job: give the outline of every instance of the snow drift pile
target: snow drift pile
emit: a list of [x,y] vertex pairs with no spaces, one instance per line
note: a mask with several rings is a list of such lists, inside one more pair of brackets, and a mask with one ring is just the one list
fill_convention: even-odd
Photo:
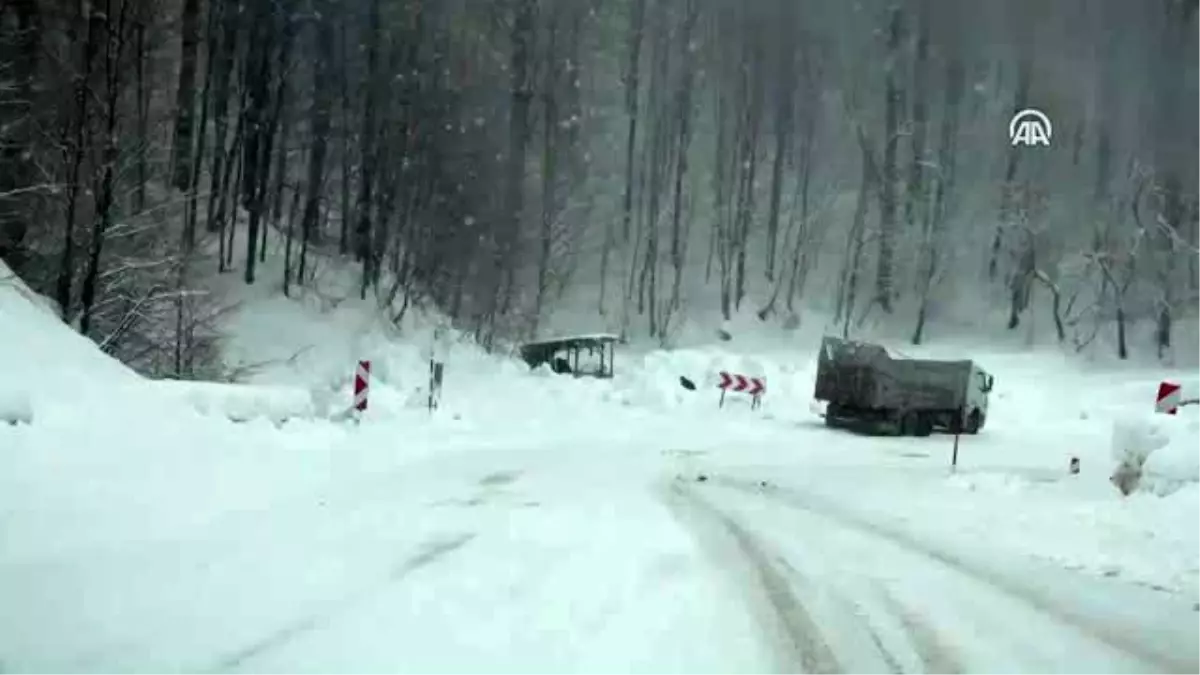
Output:
[[89,340],[64,326],[49,301],[30,290],[4,263],[0,261],[0,423],[31,423],[46,405],[113,395],[113,391],[139,382],[138,376],[117,361],[106,356]]
[[1110,480],[1126,495],[1139,490],[1165,495],[1176,491],[1185,485],[1200,482],[1200,421],[1195,406],[1180,408],[1177,415],[1149,413],[1118,418],[1113,424],[1111,451],[1117,465]]

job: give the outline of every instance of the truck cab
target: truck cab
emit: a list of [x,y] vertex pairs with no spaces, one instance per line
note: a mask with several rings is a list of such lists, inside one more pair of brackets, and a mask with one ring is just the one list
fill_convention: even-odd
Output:
[[963,430],[968,433],[976,433],[984,427],[987,418],[989,394],[994,386],[994,378],[977,364],[972,363],[971,374],[962,411],[962,420]]

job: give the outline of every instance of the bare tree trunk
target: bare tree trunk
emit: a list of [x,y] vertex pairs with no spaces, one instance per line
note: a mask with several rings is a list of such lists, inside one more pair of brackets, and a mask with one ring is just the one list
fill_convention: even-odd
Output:
[[90,87],[93,69],[99,46],[97,37],[92,35],[92,23],[81,4],[80,13],[76,19],[84,32],[83,39],[82,74],[77,76],[75,87],[75,112],[73,122],[73,139],[67,144],[71,149],[70,178],[67,188],[68,193],[64,226],[64,241],[59,264],[56,288],[56,298],[64,318],[71,316],[72,284],[75,272],[76,218],[82,182],[81,173],[90,139],[88,132],[90,115],[89,104],[92,98]]
[[964,71],[957,54],[950,54],[947,63],[945,96],[939,142],[939,157],[933,205],[924,218],[923,237],[924,268],[921,272],[920,302],[917,321],[912,340],[913,344],[918,345],[922,343],[927,320],[933,281],[938,272],[942,246],[941,237],[949,209],[948,203],[955,186],[959,113],[964,84]]
[[[228,150],[222,150],[223,158],[223,169],[219,177],[214,177],[217,185],[210,197],[210,222],[216,222],[219,242],[219,272],[226,272],[232,263],[233,239],[236,229],[237,210],[233,186],[239,184],[242,170],[242,154],[241,150],[244,134],[243,113],[237,116],[232,144]],[[245,89],[239,109],[245,108]],[[225,215],[227,210],[231,211],[229,219]],[[216,207],[211,206],[216,200]],[[235,176],[234,170],[236,166],[237,172]]]
[[270,101],[270,60],[271,36],[275,18],[269,0],[250,0],[255,6],[254,25],[247,58],[244,87],[248,95],[248,104],[243,111],[245,139],[242,151],[242,178],[239,183],[242,203],[248,214],[245,263],[243,277],[246,284],[253,284],[255,280],[255,270],[261,213],[258,197],[263,148],[268,142],[268,121]]
[[796,3],[789,0],[784,0],[782,7],[783,14],[777,22],[778,30],[776,35],[778,66],[774,131],[776,140],[773,157],[767,228],[767,251],[765,276],[768,281],[775,280],[781,199],[784,175],[785,158],[791,151],[794,123],[795,81],[795,41],[793,36],[797,23],[795,16]]
[[[242,0],[209,0],[219,9],[222,25],[221,36],[219,46],[210,44],[210,49],[219,54],[214,61],[214,95],[212,101],[215,127],[213,161],[209,184],[209,195],[207,231],[220,233],[220,239],[223,243],[226,224],[224,218],[232,161],[241,137],[242,109],[245,105],[245,88],[240,91],[234,145],[236,149],[228,149],[229,139],[229,118],[228,103],[232,83],[235,58],[237,50]],[[224,271],[224,255],[221,256],[220,269]]]
[[[816,124],[818,112],[815,106],[810,107],[804,119],[802,130],[803,135],[799,151],[800,174],[798,181],[800,207],[799,214],[800,232],[796,235],[792,254],[791,267],[786,304],[789,314],[795,314],[795,299],[808,271],[809,251],[809,238],[812,227],[810,221],[810,185],[813,168],[813,148],[816,137]],[[815,75],[809,75],[810,87],[815,88]]]
[[137,178],[134,196],[134,210],[139,213],[144,212],[146,205],[146,186],[149,179],[147,160],[149,136],[149,103],[150,89],[146,81],[146,65],[147,55],[145,38],[147,17],[139,10],[135,35],[135,85],[136,107],[136,133],[140,143],[136,161],[136,172]]
[[[187,191],[188,196],[185,215],[184,236],[187,242],[195,242],[198,220],[199,185],[205,157],[206,137],[210,110],[212,106],[212,92],[218,53],[220,46],[218,41],[221,16],[224,6],[223,0],[210,0],[206,20],[205,39],[208,45],[205,72],[200,102],[200,119],[195,136],[195,144],[192,168],[189,173],[190,182]],[[218,158],[214,156],[213,172],[217,170],[216,162]]]
[[[1178,72],[1179,64],[1195,60],[1196,15],[1200,8],[1196,0],[1174,0],[1164,4],[1165,15],[1161,19],[1162,30],[1157,53],[1152,57],[1154,85],[1154,119],[1158,129],[1154,153],[1155,173],[1161,177],[1157,186],[1156,212],[1157,227],[1153,238],[1157,272],[1155,281],[1159,291],[1155,336],[1158,359],[1167,359],[1171,350],[1175,307],[1180,301],[1178,287],[1184,285],[1175,275],[1179,264],[1179,242],[1185,240],[1184,232],[1195,227],[1191,220],[1192,205],[1188,202],[1195,199],[1184,195],[1184,175],[1190,175],[1189,190],[1195,190],[1195,140],[1188,149],[1180,141],[1185,138],[1194,138],[1195,120],[1194,95],[1189,105],[1183,97],[1187,88],[1180,77],[1167,75]],[[1195,298],[1188,300],[1188,304],[1195,304]]]
[[[1016,182],[1020,155],[1019,146],[1011,146],[1009,150],[1002,191],[999,217],[993,237],[988,264],[988,277],[992,282],[997,279],[998,269],[1006,229],[1011,226],[1017,189]],[[1032,59],[1027,55],[1019,64],[1017,85],[1014,91],[1013,113],[1017,112],[1025,107],[1031,82],[1032,70]]]
[[[625,157],[625,181],[622,199],[621,244],[626,247],[629,241],[633,208],[634,162],[638,124],[639,83],[638,79],[646,0],[634,0],[631,12],[628,45],[629,58],[624,76],[625,92],[625,111],[628,119],[627,126]],[[602,252],[601,261],[599,310],[603,314],[605,307],[609,262],[614,242],[613,226],[610,222],[606,227],[604,248]]]
[[342,156],[341,181],[341,219],[339,239],[339,253],[344,256],[350,249],[350,225],[353,221],[351,194],[351,154],[352,104],[349,86],[349,41],[346,18],[344,14],[339,17],[341,61],[342,68],[340,76],[342,123],[341,137],[342,143],[341,152]]
[[[715,123],[717,128],[711,185],[713,198],[712,219],[705,273],[705,282],[711,279],[714,254],[723,255],[725,236],[725,211],[727,174],[725,169],[728,164],[727,157],[727,128],[726,113],[727,107],[724,89],[719,84],[716,88]],[[720,280],[724,287],[724,278]]]
[[192,167],[191,154],[193,147],[195,130],[193,126],[196,98],[195,85],[200,34],[200,0],[184,0],[181,19],[181,31],[182,35],[180,59],[180,68],[176,98],[176,114],[172,149],[173,185],[181,191],[187,190],[191,183],[190,172]]
[[737,206],[735,283],[733,301],[734,309],[739,310],[746,295],[746,264],[748,241],[755,210],[754,188],[758,164],[758,152],[761,126],[763,90],[761,75],[763,63],[763,46],[759,43],[750,39],[747,44],[747,66],[743,70],[744,93],[746,97],[745,114],[740,141],[739,179]]
[[504,204],[505,226],[501,239],[499,264],[501,279],[493,305],[498,306],[499,314],[505,314],[512,300],[518,253],[517,249],[524,209],[524,183],[526,164],[526,153],[529,136],[529,118],[532,96],[529,67],[535,33],[534,18],[537,6],[536,0],[517,0],[512,21],[510,70],[511,84],[506,187]]
[[[665,323],[679,310],[681,301],[681,287],[687,247],[687,232],[691,231],[690,223],[685,233],[682,223],[683,199],[683,188],[688,172],[688,155],[691,137],[692,99],[694,61],[691,46],[692,35],[698,14],[697,0],[687,0],[685,4],[685,16],[680,39],[682,66],[681,79],[677,94],[677,110],[678,140],[676,146],[677,153],[672,212],[672,226],[671,257],[674,271],[670,303]],[[666,338],[666,325],[660,337]]]
[[358,220],[356,228],[356,255],[362,266],[362,277],[360,285],[360,298],[365,299],[369,284],[374,275],[374,264],[372,258],[372,215],[373,192],[377,157],[374,145],[376,137],[376,109],[379,99],[379,64],[382,34],[381,0],[371,0],[368,22],[367,66],[368,70],[365,89],[363,118],[360,138],[361,166],[358,201],[356,211]]
[[15,274],[27,279],[31,270],[29,245],[26,240],[35,217],[36,192],[25,192],[34,184],[36,172],[33,149],[36,135],[35,82],[38,76],[42,43],[42,25],[38,0],[10,0],[15,17],[17,56],[11,64],[5,64],[4,70],[11,73],[13,94],[0,97],[0,128],[4,129],[5,142],[0,144],[0,167],[6,167],[0,174],[0,260],[4,260]]
[[835,321],[842,322],[842,337],[847,338],[849,334],[849,325],[857,300],[857,293],[862,261],[862,256],[865,245],[865,224],[875,173],[868,147],[864,142],[862,149],[862,164],[859,193],[847,243],[847,254],[843,266],[836,310]]
[[900,100],[903,94],[899,83],[900,59],[900,45],[903,28],[903,14],[900,6],[893,6],[890,15],[887,43],[887,62],[885,66],[885,110],[884,149],[882,165],[882,181],[880,186],[879,247],[876,276],[875,300],[885,312],[891,313],[894,294],[894,256],[896,232],[896,194],[900,114]]
[[549,8],[548,27],[546,31],[546,58],[543,64],[542,98],[543,122],[542,153],[542,202],[541,225],[535,306],[532,316],[531,337],[536,335],[539,320],[544,309],[548,289],[554,228],[557,215],[558,152],[557,133],[559,122],[558,106],[556,98],[560,75],[558,63],[557,42],[558,5]]
[[306,251],[318,223],[320,200],[324,185],[324,168],[331,125],[332,87],[335,79],[333,63],[334,55],[334,38],[333,23],[335,14],[333,3],[328,0],[322,0],[318,5],[318,15],[316,31],[316,57],[313,69],[313,97],[310,122],[312,142],[307,181],[307,192],[301,226],[301,253],[298,270],[298,278],[301,284],[306,278]]
[[126,33],[128,4],[123,2],[117,16],[93,15],[91,33],[102,32],[105,85],[104,113],[105,119],[100,177],[95,186],[97,198],[86,271],[82,286],[80,332],[89,336],[97,292],[102,253],[107,234],[113,220],[113,207],[115,199],[115,177],[119,153],[117,132],[120,107],[121,79],[120,67],[127,37]]

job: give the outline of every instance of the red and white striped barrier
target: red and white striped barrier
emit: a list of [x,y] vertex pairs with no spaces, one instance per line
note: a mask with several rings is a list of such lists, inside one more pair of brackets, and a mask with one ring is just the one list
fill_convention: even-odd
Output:
[[761,398],[766,392],[766,380],[762,377],[755,377],[721,371],[717,374],[720,379],[717,387],[721,389],[721,398],[718,407],[723,407],[725,394],[730,391],[749,394],[752,398],[752,409],[757,408],[761,402]]
[[1179,384],[1167,381],[1162,381],[1159,386],[1156,398],[1155,407],[1155,411],[1159,413],[1165,413],[1171,415],[1175,415],[1182,402],[1182,390]]
[[360,360],[357,365],[354,383],[354,393],[353,406],[356,411],[361,412],[366,411],[368,403],[368,385],[370,369],[370,360]]
[[723,390],[749,394],[753,396],[760,396],[766,393],[766,383],[765,378],[753,377],[722,371],[719,374],[720,380],[718,387]]

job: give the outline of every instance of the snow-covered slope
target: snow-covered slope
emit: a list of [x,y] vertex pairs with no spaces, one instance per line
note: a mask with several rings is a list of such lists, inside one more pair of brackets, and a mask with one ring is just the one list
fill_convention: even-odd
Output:
[[[18,670],[331,670],[386,671],[555,670],[756,672],[803,667],[786,648],[794,617],[778,598],[811,599],[817,629],[850,668],[877,669],[869,631],[836,607],[861,600],[870,622],[899,626],[896,612],[877,608],[880,586],[922,599],[925,580],[954,576],[958,594],[918,618],[948,644],[960,670],[1193,665],[1195,615],[1200,494],[1193,478],[1124,498],[1111,486],[1113,423],[1148,413],[1158,380],[1172,378],[1195,390],[1196,373],[1087,366],[1056,355],[1014,349],[940,345],[931,354],[978,358],[997,378],[986,432],[960,440],[957,471],[950,471],[951,438],[869,438],[828,430],[809,407],[819,332],[749,332],[734,325],[732,342],[704,341],[700,327],[686,346],[669,352],[638,345],[618,348],[615,380],[601,381],[555,376],[452,336],[440,349],[447,371],[440,409],[425,409],[432,323],[416,315],[397,330],[353,296],[352,277],[295,300],[279,298],[268,283],[229,291],[241,305],[227,326],[226,354],[250,385],[144,382],[73,333],[25,293],[0,286],[0,386],[31,401],[32,421],[0,428],[0,666]],[[1154,416],[1148,474],[1197,447],[1195,406],[1170,420]],[[734,395],[719,409],[714,374],[721,369],[767,377],[768,391],[760,411]],[[354,363],[372,360],[371,406],[356,424],[335,414],[349,406]],[[703,473],[711,486],[766,486],[762,501],[679,489]],[[880,642],[906,664],[923,637],[900,626],[882,630]],[[1068,640],[1088,656],[1020,647],[1042,629],[1047,641]],[[792,573],[759,566],[759,547],[791,558]],[[1087,607],[1090,632],[1049,621]],[[728,515],[713,526],[689,500],[708,500]],[[811,501],[808,516],[786,504],[788,493]],[[252,414],[285,403],[306,414]],[[41,379],[36,360],[57,356]],[[1079,476],[1066,471],[1071,456],[1082,459]],[[679,386],[680,375],[698,382],[696,392]],[[954,569],[939,568],[937,560],[968,561]]]
[[[136,374],[118,362],[102,354],[95,344],[63,326],[49,301],[33,292],[0,261],[0,420],[30,415],[49,406],[74,404],[77,399],[109,395],[114,387],[124,387],[139,380]],[[24,415],[12,414],[24,410]]]

